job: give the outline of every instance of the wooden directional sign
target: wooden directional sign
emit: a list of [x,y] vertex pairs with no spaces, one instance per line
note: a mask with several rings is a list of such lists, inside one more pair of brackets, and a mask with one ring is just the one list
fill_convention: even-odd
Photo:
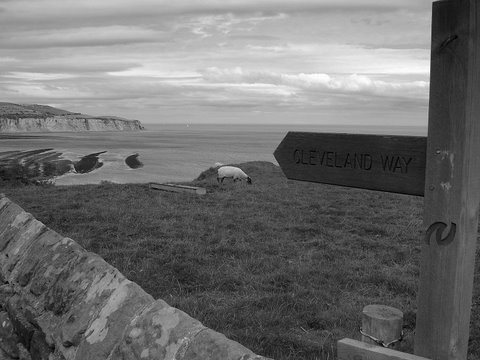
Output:
[[426,153],[427,141],[426,137],[404,136],[369,135],[324,133],[289,132],[274,152],[275,157],[287,178],[291,179],[384,191],[423,196],[424,192]]

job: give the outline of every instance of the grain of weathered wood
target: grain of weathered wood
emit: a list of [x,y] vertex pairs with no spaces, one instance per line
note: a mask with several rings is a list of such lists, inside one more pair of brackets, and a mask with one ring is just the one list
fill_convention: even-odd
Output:
[[274,152],[275,157],[287,178],[292,179],[384,191],[416,195],[424,195],[426,137],[325,133],[289,132]]
[[433,6],[430,97],[424,220],[426,236],[423,242],[415,343],[415,353],[438,360],[466,360],[469,335],[469,329],[480,194],[480,51],[479,4],[478,0],[437,1]]
[[345,338],[337,342],[337,360],[429,360],[429,359],[411,354],[377,346],[351,339]]
[[201,187],[187,186],[185,185],[171,184],[149,183],[149,187],[152,189],[156,190],[160,190],[164,191],[182,193],[191,193],[199,195],[205,195],[206,193],[206,189]]

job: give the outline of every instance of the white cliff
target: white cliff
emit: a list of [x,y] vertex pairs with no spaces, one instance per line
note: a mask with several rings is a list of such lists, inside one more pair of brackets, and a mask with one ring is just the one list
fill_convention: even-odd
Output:
[[0,132],[42,132],[47,131],[51,132],[74,131],[129,131],[142,130],[143,128],[139,120],[127,120],[102,117],[71,116],[67,115],[65,116],[56,116],[45,118],[22,118],[18,119],[4,118],[0,118]]

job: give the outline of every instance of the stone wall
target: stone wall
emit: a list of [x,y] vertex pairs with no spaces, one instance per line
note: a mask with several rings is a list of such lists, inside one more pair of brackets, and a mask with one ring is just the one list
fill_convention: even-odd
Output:
[[234,360],[266,360],[241,345],[206,327],[185,313],[169,305],[161,299],[155,300],[135,283],[128,280],[117,270],[97,255],[86,251],[71,239],[63,237],[38,221],[34,217],[0,194],[0,359],[67,359],[86,360],[117,359]]

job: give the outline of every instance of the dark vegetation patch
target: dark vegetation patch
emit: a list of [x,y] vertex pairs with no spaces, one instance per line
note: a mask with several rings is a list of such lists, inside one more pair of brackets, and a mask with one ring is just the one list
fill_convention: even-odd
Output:
[[0,184],[9,185],[38,185],[53,184],[56,177],[72,172],[79,174],[89,173],[102,167],[103,163],[98,156],[108,151],[103,151],[85,155],[75,162],[64,158],[61,152],[58,152],[53,149],[36,149],[38,150],[14,151],[10,151],[0,152]]
[[[171,193],[151,190],[144,184],[115,185],[110,184],[75,186],[3,186],[1,191],[54,230],[77,241],[88,250],[96,252],[155,297],[160,298],[188,313],[210,327],[243,344],[257,353],[279,360],[290,359],[335,359],[336,340],[346,337],[359,339],[358,328],[364,306],[378,303],[397,307],[405,313],[405,340],[400,347],[401,351],[412,352],[416,309],[416,297],[422,237],[422,198],[417,197],[290,181],[285,178],[278,167],[266,162],[252,162],[239,165],[254,180],[252,185],[227,181],[221,187],[216,180],[216,168],[208,169],[190,184],[207,187],[208,193],[204,196]],[[470,360],[480,358],[480,268],[477,260],[471,325]]]

